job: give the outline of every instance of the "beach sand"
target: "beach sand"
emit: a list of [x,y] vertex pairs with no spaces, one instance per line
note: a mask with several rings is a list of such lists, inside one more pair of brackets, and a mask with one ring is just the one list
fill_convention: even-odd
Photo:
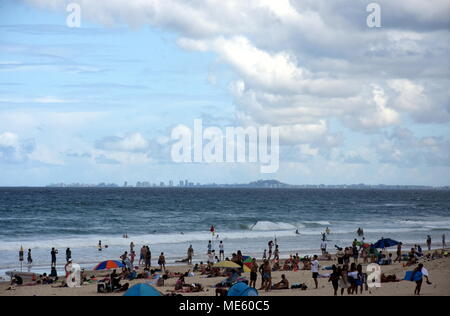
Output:
[[[331,284],[327,279],[319,279],[319,289],[314,289],[314,282],[311,275],[311,271],[288,271],[286,272],[273,272],[273,283],[280,282],[282,274],[285,274],[291,285],[295,283],[305,283],[309,288],[305,291],[297,289],[270,291],[271,292],[259,291],[260,296],[328,296],[333,295],[333,290]],[[0,296],[120,296],[124,293],[108,294],[97,294],[97,284],[84,285],[80,288],[54,288],[50,285],[21,286],[12,291],[8,291],[9,284],[4,283],[0,285]],[[422,296],[446,296],[450,295],[450,258],[443,258],[430,261],[423,261],[424,265],[430,274],[430,281],[434,284],[428,285],[424,282],[422,289]],[[415,283],[404,281],[396,283],[382,283],[381,288],[376,288],[363,292],[362,296],[412,296],[414,293]],[[195,293],[184,293],[183,296],[215,296],[215,289],[210,287],[224,279],[223,277],[217,278],[206,278],[204,276],[186,277],[186,284],[201,283],[205,288],[205,292]],[[389,266],[382,266],[382,273],[388,275],[395,274],[399,279],[403,279],[405,272],[413,269],[412,267],[404,268],[401,264],[397,263]],[[164,294],[168,294],[168,291],[173,290],[177,279],[172,278],[165,281],[165,287],[158,287],[157,289]],[[187,266],[176,266],[167,268],[172,272],[178,272],[185,273],[192,267]],[[329,266],[337,262],[332,261],[320,261],[322,267]],[[130,286],[140,283],[146,283],[147,280],[136,280],[130,282]],[[258,276],[257,286],[260,286],[260,276]],[[249,278],[249,273],[244,273],[243,276]],[[322,271],[323,275],[330,271]]]

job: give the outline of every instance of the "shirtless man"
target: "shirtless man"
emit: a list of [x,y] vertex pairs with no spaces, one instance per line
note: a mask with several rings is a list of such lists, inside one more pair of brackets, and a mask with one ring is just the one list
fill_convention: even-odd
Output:
[[277,290],[289,289],[289,281],[287,280],[285,275],[284,274],[281,276],[282,280],[280,282],[273,285],[272,289]]

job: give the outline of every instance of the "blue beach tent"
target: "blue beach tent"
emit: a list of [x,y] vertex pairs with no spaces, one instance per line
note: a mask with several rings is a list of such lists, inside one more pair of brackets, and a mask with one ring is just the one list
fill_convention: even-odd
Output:
[[137,284],[130,288],[123,296],[140,297],[161,296],[163,295],[153,287],[147,284]]
[[250,287],[245,283],[241,282],[236,284],[232,287],[230,289],[228,292],[228,296],[235,297],[242,297],[255,296],[259,296],[258,291],[255,289]]

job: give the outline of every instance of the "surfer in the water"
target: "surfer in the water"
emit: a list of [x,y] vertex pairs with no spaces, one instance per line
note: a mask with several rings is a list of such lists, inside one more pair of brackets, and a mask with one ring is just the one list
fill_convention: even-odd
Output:
[[296,235],[300,235],[299,229],[296,230]]

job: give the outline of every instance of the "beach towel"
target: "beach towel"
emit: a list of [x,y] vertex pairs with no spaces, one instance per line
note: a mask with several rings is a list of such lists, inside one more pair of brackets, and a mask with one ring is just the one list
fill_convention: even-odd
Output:
[[423,277],[423,276],[422,272],[416,272],[415,276],[414,274],[414,278],[412,281],[411,279],[414,272],[415,271],[409,271],[407,272],[406,273],[404,279],[406,281],[414,282],[421,281]]

